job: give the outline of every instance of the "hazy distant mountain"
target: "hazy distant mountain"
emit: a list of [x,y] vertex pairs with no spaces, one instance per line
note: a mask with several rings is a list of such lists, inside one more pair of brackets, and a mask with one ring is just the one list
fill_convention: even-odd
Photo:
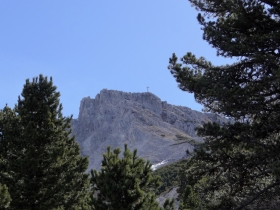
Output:
[[[81,148],[81,154],[89,156],[90,163],[88,169],[99,169],[101,164],[102,156],[106,149],[110,145],[112,149],[118,147],[123,149],[125,143],[132,149],[137,148],[139,156],[150,161],[154,164],[164,161],[169,163],[186,157],[186,150],[192,151],[195,144],[201,140],[196,135],[194,128],[200,126],[205,122],[212,121],[223,123],[225,120],[214,115],[198,112],[186,107],[172,105],[160,100],[157,96],[149,92],[139,93],[130,93],[119,91],[103,89],[93,100],[89,97],[82,99],[78,119],[72,120],[72,129]],[[184,140],[190,142],[183,144],[177,144]]]

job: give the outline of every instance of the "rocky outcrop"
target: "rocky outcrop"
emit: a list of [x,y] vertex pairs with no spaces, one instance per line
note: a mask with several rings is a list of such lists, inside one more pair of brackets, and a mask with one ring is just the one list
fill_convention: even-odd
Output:
[[[196,136],[195,127],[201,126],[204,122],[214,121],[222,123],[226,121],[225,120],[211,114],[207,114],[192,110],[186,107],[172,105],[160,100],[157,96],[149,92],[141,93],[130,93],[119,91],[103,89],[94,99],[88,97],[82,99],[80,106],[78,119],[72,120],[72,132],[76,135],[76,139],[80,146],[82,155],[88,156],[90,162],[89,169],[99,169],[101,164],[102,155],[106,150],[107,146],[111,146],[112,149],[118,147],[123,149],[125,142],[131,150],[137,148],[138,155],[143,158],[149,160],[154,164],[163,161],[173,162],[182,158],[186,158],[186,150],[193,151],[193,142],[198,142],[202,140]],[[190,143],[178,144],[181,140],[189,140]]]
[[180,202],[179,201],[177,198],[179,194],[177,192],[178,187],[173,187],[175,188],[171,188],[168,192],[166,192],[157,197],[157,202],[161,205],[159,206],[163,206],[163,205],[167,198],[171,200],[174,199],[174,205],[175,209],[179,209]]

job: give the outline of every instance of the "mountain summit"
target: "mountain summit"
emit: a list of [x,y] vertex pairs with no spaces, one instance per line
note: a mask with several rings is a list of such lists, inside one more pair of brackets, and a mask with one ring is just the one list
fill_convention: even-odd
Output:
[[[156,164],[163,161],[168,163],[187,157],[186,150],[192,151],[195,145],[202,141],[197,137],[194,129],[206,122],[213,121],[220,123],[226,122],[225,120],[214,115],[195,111],[187,107],[171,105],[149,92],[139,93],[129,93],[120,91],[103,89],[94,99],[87,97],[81,100],[78,119],[73,119],[72,124],[72,129],[81,148],[81,154],[89,157],[89,169],[100,169],[103,152],[105,153],[108,145],[113,149],[118,147],[122,149],[125,142],[131,150],[137,149],[139,156]],[[183,140],[189,143],[180,144]]]

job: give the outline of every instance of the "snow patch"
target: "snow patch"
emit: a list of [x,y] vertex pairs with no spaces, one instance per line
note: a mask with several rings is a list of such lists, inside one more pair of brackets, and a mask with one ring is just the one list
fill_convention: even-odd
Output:
[[151,169],[152,167],[152,170],[156,170],[157,169],[161,166],[167,163],[169,161],[166,160],[164,160],[159,163],[152,165]]

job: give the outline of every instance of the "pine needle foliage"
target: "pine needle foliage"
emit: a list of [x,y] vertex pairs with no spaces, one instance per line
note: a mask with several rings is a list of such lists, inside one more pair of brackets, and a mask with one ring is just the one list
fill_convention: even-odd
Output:
[[9,188],[9,192],[12,200],[8,209],[15,210],[30,210],[79,209],[86,208],[86,200],[89,187],[89,179],[87,174],[85,174],[88,164],[87,158],[81,157],[79,147],[71,133],[70,124],[72,117],[63,117],[62,112],[62,106],[59,102],[60,93],[56,91],[51,78],[44,77],[41,75],[31,81],[27,79],[17,105],[12,109],[7,106],[0,112],[0,143],[1,169],[7,173],[0,173],[0,183],[4,184]]
[[[119,157],[121,152],[119,148],[112,151],[109,146],[103,156],[101,171],[91,170],[91,184],[94,194],[92,198],[94,208],[100,210],[162,210],[156,200],[155,191],[160,185],[160,181],[158,176],[154,176],[151,166],[152,166],[149,161],[145,161],[137,156],[137,150],[134,150],[132,154],[125,144],[123,155],[123,159]],[[173,210],[173,201],[167,201],[164,205],[164,210]]]
[[10,195],[8,191],[8,189],[6,185],[1,185],[0,183],[0,209],[3,210],[1,209],[6,209],[8,208],[11,201],[11,199]]
[[[280,195],[280,138],[279,134],[280,124],[280,0],[190,0],[191,4],[199,11],[197,18],[203,30],[203,37],[211,46],[217,50],[217,55],[227,58],[234,58],[235,62],[231,64],[218,66],[214,65],[203,57],[198,58],[190,52],[179,60],[174,53],[169,61],[169,69],[179,84],[179,88],[194,94],[196,101],[204,105],[205,111],[219,114],[233,120],[230,124],[221,125],[214,123],[208,123],[198,130],[198,134],[204,138],[205,142],[196,151],[185,172],[186,179],[195,191],[195,185],[202,187],[196,191],[210,209],[249,209],[254,206],[261,209],[268,208],[270,204],[276,201]],[[208,181],[204,187],[198,184],[203,179]]]

